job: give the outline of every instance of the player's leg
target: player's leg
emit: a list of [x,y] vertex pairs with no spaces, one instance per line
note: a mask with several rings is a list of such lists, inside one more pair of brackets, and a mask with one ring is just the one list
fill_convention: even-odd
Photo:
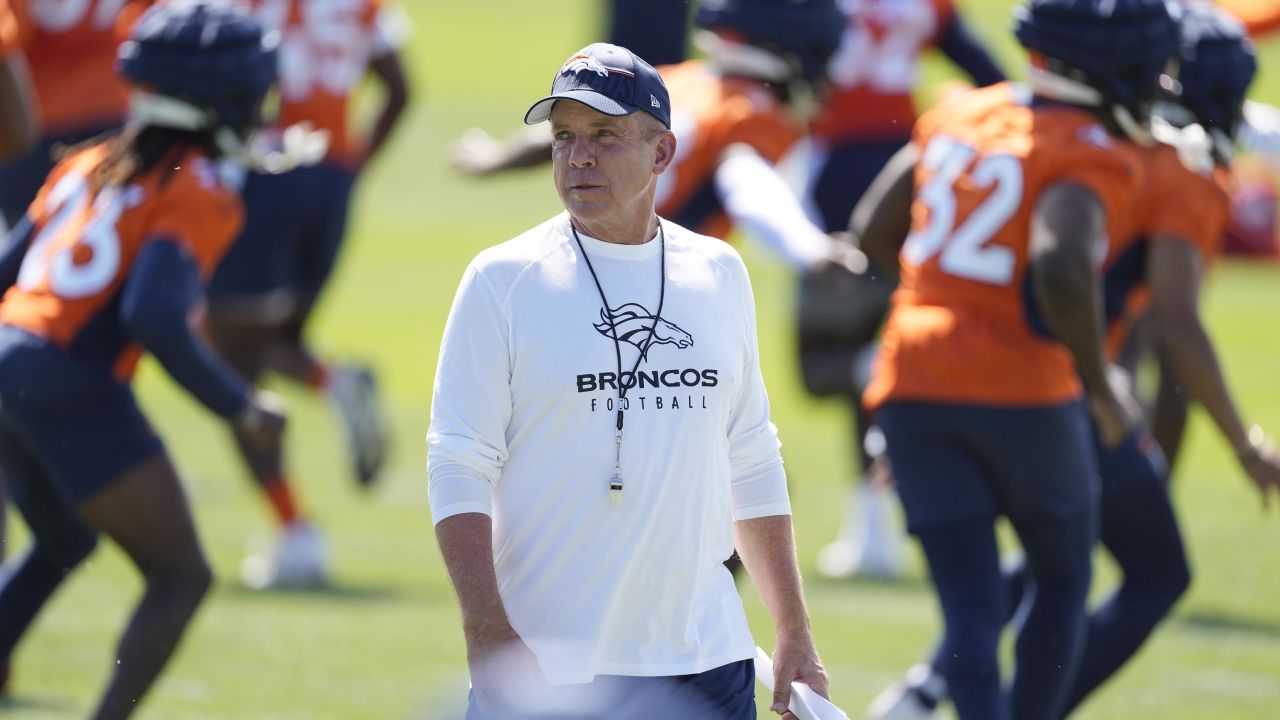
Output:
[[1089,614],[1086,639],[1079,671],[1067,699],[1066,712],[1074,709],[1095,689],[1116,673],[1137,651],[1190,585],[1190,571],[1176,517],[1169,497],[1164,462],[1150,438],[1137,435],[1115,450],[1098,450],[1102,474],[1101,541],[1123,573],[1120,585]]
[[[845,521],[837,539],[823,548],[818,557],[819,570],[832,578],[863,574],[891,578],[901,572],[901,536],[891,517],[891,488],[869,481],[874,454],[868,451],[868,432],[872,425],[861,405],[861,392],[867,381],[876,337],[886,315],[895,282],[873,270],[856,282],[833,287],[829,278],[809,273],[801,274],[798,326],[801,371],[807,389],[816,396],[836,395],[849,405],[855,480],[848,497]],[[906,140],[838,145],[818,154],[821,168],[816,171],[809,194],[822,226],[829,232],[847,231],[854,206],[881,169]]]
[[[0,662],[7,682],[9,660],[15,648],[35,618],[63,581],[96,547],[96,536],[76,516],[67,501],[57,490],[37,461],[14,433],[0,420],[0,465],[9,481],[15,505],[31,531],[31,541],[26,550],[11,560],[0,583]],[[5,690],[5,683],[0,682],[0,693]]]
[[967,408],[893,402],[877,410],[877,419],[882,427],[909,530],[921,542],[945,623],[940,651],[950,659],[943,671],[960,718],[1004,720],[1009,715],[1001,689],[998,646],[1006,614],[994,525],[998,506],[988,477],[990,472],[982,458],[976,456],[965,439],[966,427],[975,423]]
[[341,168],[318,166],[301,170],[311,187],[309,194],[315,204],[303,232],[304,240],[295,261],[294,288],[299,301],[295,310],[281,325],[268,355],[269,368],[326,392],[333,402],[349,447],[355,479],[360,486],[367,487],[375,480],[385,459],[387,438],[386,423],[378,398],[376,377],[370,366],[352,363],[325,363],[310,347],[306,340],[306,329],[313,310],[333,271],[342,248],[348,223],[348,214],[355,178],[353,174]]
[[1059,716],[1079,663],[1084,638],[1085,608],[1092,571],[1092,551],[1098,535],[1098,473],[1089,424],[1082,405],[1075,403],[1051,408],[1003,411],[1000,415],[999,440],[988,447],[992,458],[1000,458],[1007,470],[999,474],[1007,515],[1023,547],[1031,579],[1018,614],[1020,624],[1015,645],[1016,662],[1011,691],[1012,713],[1017,718],[1050,720]]
[[145,583],[143,595],[120,639],[111,676],[93,717],[99,720],[127,717],[133,712],[171,656],[212,581],[212,573],[200,547],[187,501],[169,457],[162,451],[121,473],[117,479],[79,505],[81,516],[116,542],[135,564]]
[[[249,174],[244,187],[246,225],[209,282],[207,324],[212,345],[243,376],[257,383],[267,368],[269,353],[282,324],[296,311],[298,299],[292,283],[301,238],[302,222],[309,209],[306,184],[293,172],[280,175]],[[273,550],[247,559],[242,570],[243,579],[252,587],[279,586],[309,586],[324,582],[327,574],[327,553],[322,540],[301,509],[284,458],[283,446],[264,450],[233,431],[238,451],[281,528]]]

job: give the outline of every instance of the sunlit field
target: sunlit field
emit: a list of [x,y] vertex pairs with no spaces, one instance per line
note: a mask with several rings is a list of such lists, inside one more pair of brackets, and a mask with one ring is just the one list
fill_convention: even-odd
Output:
[[[415,27],[408,58],[415,94],[407,124],[363,180],[345,255],[312,330],[317,345],[333,357],[365,359],[377,365],[394,430],[393,455],[380,485],[364,493],[352,483],[339,429],[326,404],[285,384],[275,385],[290,402],[289,457],[305,508],[330,538],[336,587],[323,592],[255,593],[239,585],[237,569],[245,554],[270,540],[274,525],[235,458],[227,433],[148,360],[139,382],[143,405],[178,460],[203,539],[220,581],[139,717],[154,720],[209,718],[316,719],[459,718],[468,685],[456,603],[436,549],[427,505],[424,442],[438,342],[454,289],[466,263],[479,249],[506,239],[560,210],[547,173],[535,170],[485,182],[462,178],[447,168],[448,143],[470,126],[501,134],[517,125],[529,103],[543,94],[561,60],[595,37],[601,2],[582,0],[439,2],[407,0]],[[1242,720],[1280,717],[1280,507],[1267,514],[1202,414],[1195,417],[1174,488],[1195,570],[1195,585],[1140,656],[1077,715],[1088,720],[1232,718]],[[847,420],[837,406],[808,399],[797,381],[791,332],[792,280],[788,272],[746,243],[758,301],[764,368],[791,478],[798,544],[817,641],[831,675],[833,699],[857,718],[874,695],[924,654],[939,625],[934,600],[913,546],[909,579],[899,583],[825,581],[814,570],[814,555],[838,530],[851,473]],[[123,554],[105,542],[90,562],[66,582],[14,658],[14,700],[0,707],[0,718],[82,718],[93,704],[111,664],[115,639],[141,587]],[[1226,263],[1214,273],[1204,307],[1246,416],[1280,435],[1280,340],[1274,317],[1280,302],[1280,267]],[[971,20],[1014,74],[1023,62],[1008,33],[1008,3],[968,2]],[[772,647],[769,619],[746,582],[742,591],[760,645]],[[1263,75],[1254,96],[1280,104],[1280,74]],[[1280,41],[1262,48],[1263,64],[1280,63]],[[944,62],[931,62],[926,79],[936,83],[950,72]],[[14,551],[26,543],[21,522],[15,522]],[[1100,588],[1114,578],[1104,560]]]

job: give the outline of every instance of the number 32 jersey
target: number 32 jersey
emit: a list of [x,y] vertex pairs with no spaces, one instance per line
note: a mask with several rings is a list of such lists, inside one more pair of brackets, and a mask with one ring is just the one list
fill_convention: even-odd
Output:
[[59,346],[86,363],[104,368],[122,383],[131,379],[142,350],[129,337],[119,318],[121,297],[139,252],[149,241],[168,240],[181,244],[206,279],[240,229],[243,213],[238,194],[223,184],[212,162],[195,150],[160,162],[151,172],[122,187],[95,188],[91,178],[107,154],[108,144],[100,144],[66,159],[56,167],[27,213],[34,230],[16,282],[0,301],[0,322],[24,329]]
[[[1028,270],[1030,226],[1036,202],[1047,187],[1059,182],[1073,182],[1090,189],[1106,210],[1108,238],[1130,238],[1136,236],[1144,173],[1138,148],[1110,136],[1090,113],[1064,106],[1031,107],[1029,92],[1006,83],[966,94],[921,116],[912,139],[922,152],[916,167],[912,228],[900,254],[901,282],[896,293],[873,380],[863,398],[869,408],[890,400],[1001,406],[1045,406],[1079,398],[1081,389],[1069,351],[1049,335],[1037,318]],[[1102,264],[1110,248],[1095,247],[1095,259]]]

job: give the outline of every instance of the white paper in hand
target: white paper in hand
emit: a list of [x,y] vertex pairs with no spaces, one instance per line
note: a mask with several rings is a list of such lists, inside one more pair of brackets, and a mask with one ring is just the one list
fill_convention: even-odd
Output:
[[[819,695],[806,684],[793,681],[788,709],[801,720],[849,720],[847,714],[829,701]],[[757,647],[757,653],[754,661],[757,679],[772,693],[774,680],[773,666],[770,656],[761,648]]]

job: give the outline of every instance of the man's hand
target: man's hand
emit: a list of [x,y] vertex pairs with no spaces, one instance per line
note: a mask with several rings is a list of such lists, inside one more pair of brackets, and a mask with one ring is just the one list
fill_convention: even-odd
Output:
[[1270,494],[1275,491],[1280,496],[1280,455],[1260,427],[1254,425],[1249,431],[1248,444],[1245,448],[1236,450],[1237,456],[1242,468],[1257,487],[1261,495],[1264,510],[1269,508]]
[[810,271],[833,282],[851,282],[854,277],[864,274],[870,265],[865,254],[858,248],[851,235],[846,232],[837,232],[830,235],[832,241],[829,253],[809,268]]
[[1100,441],[1105,448],[1112,448],[1119,446],[1142,423],[1142,411],[1133,394],[1132,387],[1127,374],[1116,366],[1110,366],[1107,373],[1107,388],[1091,394],[1088,399],[1088,409],[1093,418]]
[[482,709],[497,711],[516,708],[536,707],[549,691],[549,686],[535,655],[509,624],[501,623],[488,626],[473,626],[466,629],[467,656],[471,679],[476,698]]
[[811,633],[806,631],[791,633],[779,633],[773,657],[774,688],[771,711],[782,716],[784,720],[799,720],[789,710],[792,682],[804,683],[820,696],[829,699],[828,678],[815,647]]
[[454,168],[467,175],[481,177],[492,173],[501,167],[504,154],[504,146],[502,142],[481,128],[470,128],[452,146],[450,152],[450,163]]
[[279,446],[287,421],[287,413],[284,402],[277,394],[259,389],[253,395],[245,409],[232,419],[231,423],[234,429],[245,437],[249,442],[262,449],[271,449]]

